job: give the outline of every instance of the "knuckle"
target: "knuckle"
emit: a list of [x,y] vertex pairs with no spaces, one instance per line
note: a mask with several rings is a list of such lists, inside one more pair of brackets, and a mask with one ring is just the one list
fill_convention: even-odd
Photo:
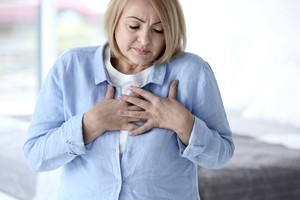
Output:
[[143,114],[141,113],[139,113],[138,116],[138,118],[141,118],[139,119],[143,118]]
[[135,115],[135,117],[140,119],[143,118],[143,114],[140,112],[136,112]]
[[136,105],[141,105],[142,104],[142,100],[140,99],[136,99]]
[[162,99],[158,97],[158,98],[153,99],[153,103],[154,105],[158,105],[162,103],[163,100]]

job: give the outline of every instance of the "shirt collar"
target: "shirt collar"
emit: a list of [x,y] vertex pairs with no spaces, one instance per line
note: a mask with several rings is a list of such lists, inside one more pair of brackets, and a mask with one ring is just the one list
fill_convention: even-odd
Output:
[[[109,43],[105,43],[105,44],[101,46],[96,50],[93,61],[94,75],[94,80],[96,85],[97,85],[105,81],[110,81],[108,74],[104,65],[105,65],[104,60],[105,49],[108,44]],[[154,84],[162,85],[166,74],[167,68],[167,64],[156,64],[153,68],[149,75],[149,78],[148,83],[156,83]]]
[[109,77],[105,68],[104,63],[104,54],[105,49],[108,44],[106,42],[105,44],[101,46],[96,50],[93,61],[94,75],[94,80],[96,85],[97,85],[103,82],[108,80],[109,78]]
[[153,68],[149,75],[149,79],[148,83],[154,83],[159,85],[163,85],[163,82],[166,74],[167,68],[167,64],[156,64]]

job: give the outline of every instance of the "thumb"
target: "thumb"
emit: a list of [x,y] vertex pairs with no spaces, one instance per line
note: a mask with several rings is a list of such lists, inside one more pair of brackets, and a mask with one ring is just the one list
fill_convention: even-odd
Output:
[[170,83],[168,98],[176,99],[177,94],[177,90],[178,80],[173,80],[171,84]]
[[105,98],[106,99],[113,99],[114,97],[115,90],[114,87],[109,84],[108,84],[106,93]]

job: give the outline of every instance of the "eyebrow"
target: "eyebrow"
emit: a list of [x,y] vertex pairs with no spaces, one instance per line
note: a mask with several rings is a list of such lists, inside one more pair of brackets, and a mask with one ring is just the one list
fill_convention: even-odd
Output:
[[[127,17],[126,18],[126,19],[133,18],[141,22],[145,23],[145,21],[137,17],[133,16],[129,16]],[[153,23],[153,25],[155,25],[161,23],[161,21],[160,21]]]

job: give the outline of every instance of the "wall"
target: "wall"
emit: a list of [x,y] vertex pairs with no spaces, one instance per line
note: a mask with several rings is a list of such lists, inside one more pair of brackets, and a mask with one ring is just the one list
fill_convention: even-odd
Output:
[[197,53],[210,63],[215,72],[219,83],[226,107],[233,108],[245,107],[251,104],[268,84],[274,81],[274,77],[278,76],[282,69],[288,67],[288,65],[296,65],[300,67],[299,59],[300,55],[300,1],[296,0],[226,0],[228,1],[215,0],[185,1],[181,1],[186,16],[188,35],[188,51],[192,51]]

